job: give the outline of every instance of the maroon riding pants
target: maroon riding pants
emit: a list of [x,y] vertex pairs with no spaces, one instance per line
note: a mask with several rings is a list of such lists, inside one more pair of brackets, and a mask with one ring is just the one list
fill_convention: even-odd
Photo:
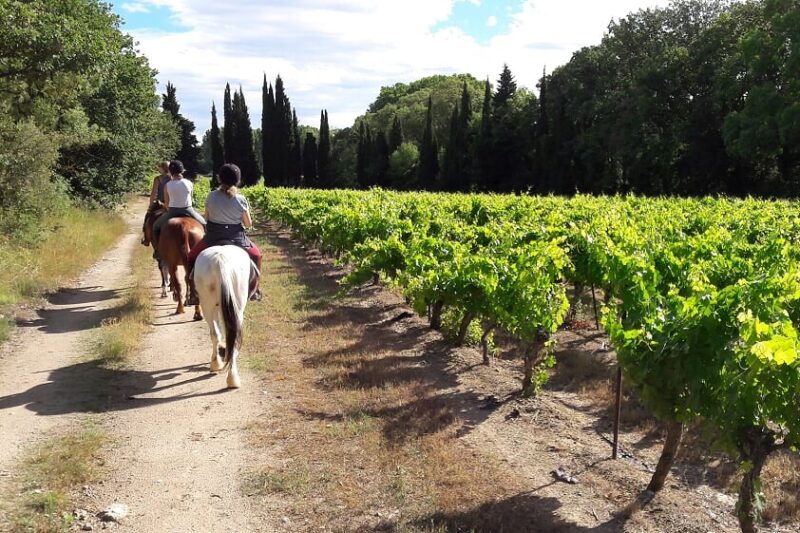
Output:
[[[191,272],[193,268],[196,260],[200,253],[211,246],[205,240],[201,240],[191,249],[188,258],[188,267]],[[260,250],[254,242],[251,247],[244,249],[259,269],[261,269],[261,262],[262,256]]]

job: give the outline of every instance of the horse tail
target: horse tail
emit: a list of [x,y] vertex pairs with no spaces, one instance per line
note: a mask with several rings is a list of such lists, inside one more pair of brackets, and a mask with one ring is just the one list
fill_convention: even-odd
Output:
[[243,325],[240,321],[237,307],[233,297],[233,291],[234,283],[232,270],[223,258],[220,264],[220,305],[225,333],[226,350],[225,351],[224,362],[226,367],[231,362],[234,349],[238,349],[241,345],[243,336]]
[[189,256],[191,248],[189,241],[190,235],[188,232],[184,232],[182,241],[180,247],[180,251],[181,261],[184,266],[188,265],[189,261]]

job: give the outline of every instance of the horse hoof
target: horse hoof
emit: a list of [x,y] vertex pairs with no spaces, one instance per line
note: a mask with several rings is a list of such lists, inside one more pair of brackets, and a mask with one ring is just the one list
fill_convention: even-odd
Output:
[[237,377],[233,380],[230,376],[227,380],[227,388],[230,389],[237,389],[241,387],[241,384],[239,378]]
[[195,314],[193,317],[193,320],[196,321],[201,321],[203,318],[203,316],[199,314]]

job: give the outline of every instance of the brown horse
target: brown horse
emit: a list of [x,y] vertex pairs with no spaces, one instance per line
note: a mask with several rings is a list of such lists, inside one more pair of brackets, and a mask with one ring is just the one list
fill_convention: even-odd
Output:
[[[185,313],[181,283],[177,275],[178,266],[183,266],[188,288],[188,273],[185,266],[188,262],[188,256],[190,249],[204,237],[203,226],[191,217],[176,217],[169,220],[161,229],[158,245],[158,253],[162,270],[162,279],[164,266],[168,269],[173,298],[178,304],[175,315]],[[195,307],[194,320],[201,320],[202,316],[199,305]]]

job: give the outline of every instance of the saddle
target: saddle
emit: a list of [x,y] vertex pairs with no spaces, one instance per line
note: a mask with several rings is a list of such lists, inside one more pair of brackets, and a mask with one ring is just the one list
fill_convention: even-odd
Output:
[[[258,281],[260,277],[260,271],[254,262],[250,258],[249,292],[249,297],[252,297],[255,293],[258,287]],[[235,246],[240,248],[242,247],[230,240],[223,239],[215,242],[208,247],[211,248],[219,246]]]

